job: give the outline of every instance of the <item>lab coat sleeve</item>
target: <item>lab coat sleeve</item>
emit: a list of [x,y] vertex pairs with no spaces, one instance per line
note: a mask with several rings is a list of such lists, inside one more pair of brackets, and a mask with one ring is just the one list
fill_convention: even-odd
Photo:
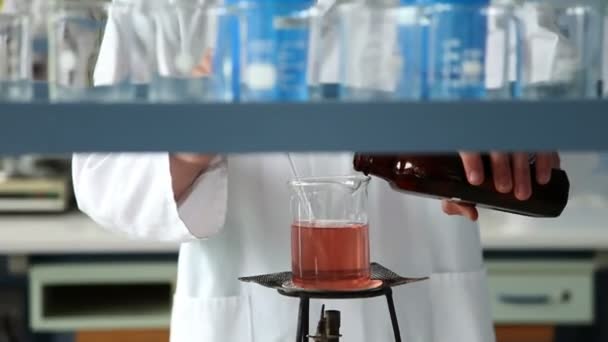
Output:
[[75,195],[80,209],[103,227],[115,232],[124,233],[134,238],[140,238],[182,242],[210,237],[221,229],[225,221],[227,193],[227,166],[224,157],[216,158],[209,169],[198,178],[187,197],[179,204],[174,200],[169,163],[169,155],[165,153],[133,154],[126,153],[114,154],[75,154],[72,159],[73,182]]
[[486,271],[483,262],[482,249],[478,225],[463,217],[445,215],[436,201],[429,201],[428,209],[430,245],[433,257],[433,273],[430,279],[431,300],[433,304],[433,321],[435,336],[434,341],[440,342],[447,341],[491,342],[495,339],[492,322]]
[[441,206],[436,201],[428,200],[427,210],[428,210],[430,245],[433,255],[433,271],[437,273],[477,271],[483,267],[483,259],[478,224],[464,217],[458,216],[450,216],[443,213]]

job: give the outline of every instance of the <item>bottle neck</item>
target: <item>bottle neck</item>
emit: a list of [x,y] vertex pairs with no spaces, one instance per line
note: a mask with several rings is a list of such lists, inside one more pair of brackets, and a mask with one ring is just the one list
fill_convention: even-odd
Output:
[[367,175],[372,174],[383,178],[406,177],[414,176],[420,178],[448,179],[457,180],[466,178],[464,172],[464,168],[458,155],[454,153],[450,154],[420,154],[382,155],[357,153],[354,158],[354,169]]
[[353,165],[355,170],[363,173],[366,175],[373,174],[379,176],[387,176],[394,168],[397,161],[397,156],[392,155],[377,155],[357,153],[354,157]]
[[361,172],[368,176],[369,173],[371,164],[369,160],[369,156],[363,154],[357,153],[354,155],[353,166],[355,171]]

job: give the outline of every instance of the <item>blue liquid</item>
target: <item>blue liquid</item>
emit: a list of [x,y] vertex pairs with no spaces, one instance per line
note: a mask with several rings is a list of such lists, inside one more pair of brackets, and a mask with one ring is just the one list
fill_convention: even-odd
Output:
[[401,73],[395,95],[397,99],[408,100],[412,100],[424,98],[427,86],[425,81],[426,59],[426,50],[425,45],[427,40],[425,36],[426,30],[418,25],[408,26],[400,26],[398,29],[398,42],[401,55],[405,61],[405,65],[401,69]]
[[477,99],[484,98],[486,94],[485,75],[485,64],[487,21],[486,15],[479,8],[464,8],[452,7],[446,10],[437,10],[432,15],[430,33],[433,37],[429,41],[429,56],[431,63],[427,72],[430,99]]
[[[400,4],[407,5],[415,4],[422,5],[434,5],[445,6],[445,10],[438,10],[435,6],[431,15],[431,25],[420,27],[420,39],[419,44],[421,49],[420,64],[420,79],[421,99],[478,99],[491,95],[486,91],[485,80],[485,56],[487,24],[487,17],[483,12],[483,7],[489,6],[490,0],[401,0]],[[479,63],[482,71],[475,77],[463,76],[462,59],[472,63]]]
[[[240,28],[237,16],[220,17],[216,52],[213,63],[213,70],[222,70],[223,81],[230,85],[231,91],[230,95],[233,100],[238,101],[240,97],[241,77],[241,44],[242,46]],[[223,71],[228,62],[230,72],[224,75]],[[219,51],[222,55],[218,56]]]
[[[429,95],[428,76],[428,55],[429,33],[429,27],[417,21],[415,25],[400,26],[398,30],[398,36],[401,52],[408,64],[403,71],[398,89],[401,99],[428,99]],[[405,6],[418,5],[427,5],[435,2],[430,0],[400,0],[400,4]]]
[[292,28],[284,28],[277,31],[276,55],[278,75],[277,90],[277,95],[279,99],[288,100],[308,100],[307,69],[309,34],[308,27],[294,27]]

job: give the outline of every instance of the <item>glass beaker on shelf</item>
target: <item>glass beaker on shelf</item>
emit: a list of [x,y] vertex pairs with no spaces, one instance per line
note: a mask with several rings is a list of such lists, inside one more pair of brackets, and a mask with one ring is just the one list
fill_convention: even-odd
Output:
[[436,4],[425,8],[428,25],[427,59],[423,67],[423,76],[428,84],[428,98],[436,100],[473,99],[502,99],[510,97],[510,84],[509,77],[512,67],[509,57],[511,53],[515,21],[512,7],[499,5],[473,4]]
[[141,23],[141,14],[136,7],[126,3],[97,0],[89,1],[67,0],[54,0],[49,7],[48,22],[49,60],[48,64],[49,94],[51,101],[60,102],[95,102],[130,101],[135,98],[134,72],[136,63],[141,64],[146,60],[138,60],[142,54],[134,51],[148,45],[138,40],[140,36],[136,34],[136,24]]
[[0,14],[0,102],[22,102],[31,100],[33,95],[32,72],[32,48],[30,20],[29,12],[17,12],[8,14]]
[[235,97],[232,79],[238,60],[234,60],[235,56],[233,52],[234,46],[232,39],[238,29],[238,18],[235,8],[205,5],[184,1],[178,1],[155,9],[153,14],[157,35],[152,63],[153,75],[150,85],[150,99],[155,102],[195,101],[231,101]]
[[597,98],[598,83],[601,78],[601,56],[602,18],[600,9],[590,5],[578,4],[570,5],[532,2],[522,5],[516,12],[519,27],[518,80],[518,96],[528,99],[559,98]]
[[370,279],[369,225],[367,210],[367,188],[370,178],[365,176],[339,176],[327,177],[301,178],[290,182],[292,220],[291,233],[292,267],[293,283],[298,287],[321,290],[352,290],[373,287],[373,283]]
[[282,1],[262,1],[248,1],[244,7],[241,18],[243,22],[244,40],[243,52],[244,56],[243,74],[243,99],[247,101],[305,101],[309,99],[308,78],[310,31],[311,22],[317,13],[312,1],[308,0]]
[[422,11],[417,6],[397,6],[377,4],[365,4],[354,3],[341,5],[338,10],[340,33],[339,45],[340,99],[365,101],[382,99],[414,100],[421,98],[422,84],[422,74],[421,70],[423,54],[422,39]]

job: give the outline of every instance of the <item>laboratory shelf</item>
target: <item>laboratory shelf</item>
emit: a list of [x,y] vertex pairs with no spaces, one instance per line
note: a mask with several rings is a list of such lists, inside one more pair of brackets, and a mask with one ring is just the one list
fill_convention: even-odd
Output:
[[402,102],[371,102],[260,103],[205,104],[199,103],[159,104],[143,103],[115,104],[51,104],[43,102],[24,104],[0,104],[0,154],[35,153],[62,153],[92,151],[100,152],[187,151],[229,153],[242,152],[303,151],[411,151],[426,152],[464,149],[487,150],[524,150],[555,149],[577,151],[603,150],[608,149],[606,130],[608,126],[608,100],[556,100],[552,101]]

